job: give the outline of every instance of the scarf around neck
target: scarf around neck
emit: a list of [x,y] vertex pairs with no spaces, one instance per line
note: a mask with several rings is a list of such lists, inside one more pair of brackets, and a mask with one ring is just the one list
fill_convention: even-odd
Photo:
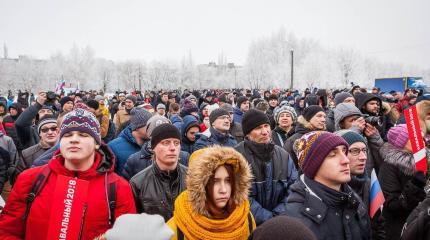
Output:
[[193,240],[203,239],[212,240],[234,240],[247,239],[250,234],[249,230],[248,215],[250,211],[250,206],[248,201],[236,206],[233,212],[225,219],[212,219],[197,213],[193,209],[192,204],[189,200],[189,195],[188,191],[183,191],[177,198],[175,202],[174,219],[177,226],[183,233],[186,239]]

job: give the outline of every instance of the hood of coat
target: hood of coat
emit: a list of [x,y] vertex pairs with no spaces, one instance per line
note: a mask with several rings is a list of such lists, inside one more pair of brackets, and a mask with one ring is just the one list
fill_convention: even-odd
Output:
[[198,213],[209,217],[210,215],[206,207],[207,196],[206,191],[206,186],[209,180],[214,174],[216,169],[220,166],[226,164],[232,165],[235,173],[235,193],[231,197],[236,205],[239,205],[248,200],[249,190],[251,186],[252,175],[249,164],[241,154],[232,148],[217,146],[206,148],[198,154],[197,154],[195,158],[190,158],[186,181],[187,189],[189,193],[189,197],[193,207],[193,210]]
[[356,115],[361,116],[362,114],[358,108],[354,105],[350,103],[341,103],[336,106],[333,111],[334,113],[334,119],[335,127],[336,131],[341,129],[339,125],[339,123],[347,117]]
[[[397,168],[406,175],[409,176],[413,176],[415,172],[415,161],[412,153],[406,151],[398,148],[389,143],[384,143],[384,144],[380,149],[380,153],[382,158],[383,158],[385,163],[395,166]],[[429,156],[429,153],[427,150],[427,160]]]
[[354,95],[356,102],[356,106],[359,110],[363,112],[363,110],[362,110],[366,103],[372,100],[376,100],[380,102],[379,103],[381,107],[380,113],[382,114],[382,102],[380,98],[376,95],[369,93],[356,93],[358,94]]
[[114,170],[116,160],[114,155],[107,145],[103,143],[98,150],[96,150],[94,163],[91,168],[85,171],[79,172],[75,172],[67,169],[64,165],[65,160],[61,154],[60,149],[54,152],[53,158],[48,164],[51,169],[58,174],[73,177],[78,177],[82,179],[90,179],[95,176],[115,171]]
[[186,136],[187,131],[192,127],[198,127],[200,132],[200,127],[199,122],[197,118],[191,115],[188,115],[183,118],[183,123],[181,127],[181,137],[182,141],[188,143],[188,144],[191,143]]

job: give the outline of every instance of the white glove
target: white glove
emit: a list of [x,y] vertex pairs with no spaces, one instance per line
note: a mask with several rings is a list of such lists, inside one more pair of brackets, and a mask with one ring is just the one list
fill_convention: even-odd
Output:
[[143,213],[141,214],[126,214],[122,215],[116,219],[115,223],[112,229],[108,230],[105,235],[107,240],[168,240],[173,236],[173,232],[165,223],[163,218],[159,215],[151,215]]

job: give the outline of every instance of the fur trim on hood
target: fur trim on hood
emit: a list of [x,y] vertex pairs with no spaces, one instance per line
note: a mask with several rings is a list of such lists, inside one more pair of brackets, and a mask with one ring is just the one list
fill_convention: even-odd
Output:
[[[412,153],[406,151],[398,148],[389,143],[384,143],[384,145],[380,148],[380,152],[381,156],[384,160],[384,162],[394,166],[398,168],[401,172],[408,176],[413,176],[415,172],[415,161]],[[426,150],[427,158],[428,160],[430,156],[430,155],[428,150]]]
[[210,215],[206,207],[207,194],[206,193],[206,186],[209,180],[214,174],[216,169],[220,166],[225,164],[229,164],[233,166],[235,174],[235,193],[231,196],[235,204],[239,205],[248,200],[249,192],[251,185],[252,176],[249,164],[241,154],[232,148],[229,147],[213,146],[204,149],[190,159],[186,180],[187,190],[189,193],[189,199],[192,204],[194,211],[205,216],[210,216]]

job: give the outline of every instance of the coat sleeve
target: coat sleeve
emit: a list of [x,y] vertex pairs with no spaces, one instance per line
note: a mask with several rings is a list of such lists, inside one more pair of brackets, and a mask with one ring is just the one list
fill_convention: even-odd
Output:
[[37,116],[38,112],[42,107],[43,106],[36,102],[34,105],[32,105],[21,114],[20,115],[15,122],[15,130],[17,134],[18,139],[24,147],[25,148],[30,147],[31,135],[32,128],[31,130],[31,128],[33,120]]
[[273,215],[272,211],[270,211],[264,208],[252,197],[250,197],[250,203],[251,211],[254,217],[257,224],[258,225],[259,225],[263,223],[273,217]]
[[107,137],[106,136],[108,132],[109,124],[109,118],[107,116],[103,115],[101,119],[100,126],[100,130],[101,138]]
[[120,179],[118,183],[117,200],[117,205],[115,211],[115,218],[117,218],[122,215],[124,214],[128,214],[128,213],[132,214],[136,213],[136,207],[131,187],[129,183],[123,179]]

